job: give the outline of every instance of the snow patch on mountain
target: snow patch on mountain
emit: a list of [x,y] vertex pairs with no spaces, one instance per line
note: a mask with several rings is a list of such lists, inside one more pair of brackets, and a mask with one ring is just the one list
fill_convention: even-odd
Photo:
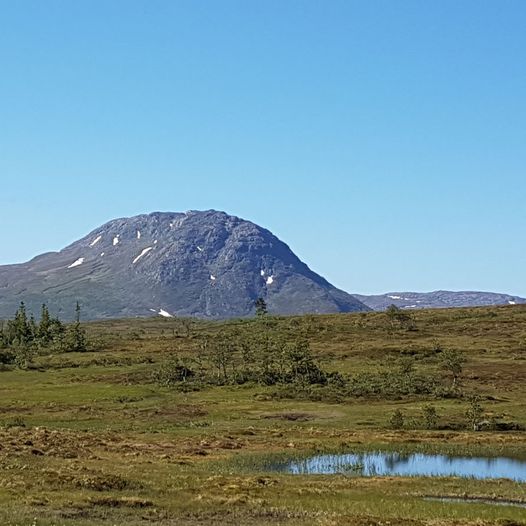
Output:
[[79,258],[66,268],[73,268],[82,265],[85,259],[86,258],[83,257]]
[[132,264],[133,264],[137,263],[140,259],[150,251],[154,248],[152,247],[148,247],[144,249],[143,249],[139,255],[133,260]]

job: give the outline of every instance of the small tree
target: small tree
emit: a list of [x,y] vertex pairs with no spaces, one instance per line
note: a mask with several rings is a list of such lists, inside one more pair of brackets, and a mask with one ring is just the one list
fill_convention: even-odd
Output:
[[80,322],[80,313],[81,311],[79,302],[77,300],[75,312],[75,322],[66,330],[64,345],[65,343],[65,350],[71,352],[83,352],[87,350],[87,342],[86,333]]
[[51,339],[51,319],[49,311],[46,304],[42,304],[41,309],[40,324],[39,322],[37,333],[38,337],[41,341],[46,342]]
[[470,399],[470,404],[466,412],[466,420],[467,418],[469,428],[475,431],[477,431],[479,427],[479,424],[482,418],[484,411],[480,403],[480,397],[475,396]]
[[14,356],[14,363],[17,368],[22,369],[28,369],[32,362],[34,355],[34,350],[29,345],[22,343],[22,344],[18,343],[13,346]]
[[180,318],[179,321],[178,326],[180,330],[179,335],[184,337],[186,338],[190,338],[192,334],[193,322],[190,318]]
[[326,384],[327,380],[327,376],[317,363],[313,356],[308,341],[296,341],[288,345],[286,351],[286,356],[287,376],[294,382],[305,385],[320,384]]
[[461,375],[463,370],[463,366],[466,360],[464,355],[461,351],[451,350],[444,350],[441,355],[441,367],[452,374],[453,381],[452,385],[456,388],[457,382]]
[[393,304],[388,307],[386,311],[386,315],[389,321],[392,329],[399,328],[409,330],[415,330],[415,325],[414,320],[410,314],[404,311]]
[[7,339],[9,344],[15,343],[21,345],[26,345],[31,341],[32,337],[31,327],[28,318],[24,302],[21,302],[19,307],[16,312],[13,320],[9,320],[7,324]]
[[404,425],[405,419],[403,412],[399,409],[396,409],[391,415],[389,420],[389,424],[392,429],[402,429]]
[[235,341],[223,334],[213,341],[208,348],[208,357],[209,361],[216,370],[218,380],[227,383],[230,381],[231,377],[229,370],[234,372],[235,368],[235,355],[237,350]]
[[261,316],[265,316],[268,312],[267,305],[265,301],[262,297],[260,297],[256,300],[255,304],[256,312],[256,316],[261,317]]
[[425,429],[436,429],[438,422],[438,414],[435,407],[430,404],[426,404],[422,409],[424,421],[424,425]]

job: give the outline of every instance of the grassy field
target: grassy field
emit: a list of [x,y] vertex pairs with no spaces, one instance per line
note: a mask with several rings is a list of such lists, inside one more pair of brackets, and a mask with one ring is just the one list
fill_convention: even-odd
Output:
[[[96,342],[97,351],[37,356],[27,371],[5,365],[0,375],[0,525],[202,525],[206,524],[241,525],[500,525],[526,524],[526,509],[509,505],[498,506],[480,502],[443,502],[424,499],[432,495],[526,502],[526,485],[506,480],[443,478],[354,477],[339,475],[287,475],[265,470],[266,458],[304,455],[312,452],[387,449],[526,457],[526,363],[526,306],[490,308],[416,311],[410,327],[394,325],[384,312],[244,320],[219,323],[159,318],[111,321],[85,324],[91,340]],[[362,395],[329,387],[301,390],[295,394],[294,386],[196,383],[189,388],[163,387],[153,380],[155,371],[175,355],[191,363],[204,342],[220,333],[243,335],[262,330],[289,339],[306,338],[322,369],[373,382],[383,374],[403,376],[402,368],[409,362],[413,372],[445,388],[444,394],[367,393]],[[454,393],[447,391],[453,378],[440,364],[446,350],[462,351],[466,359]],[[465,416],[474,395],[479,398],[484,420],[500,426],[481,431],[471,430]],[[432,429],[424,429],[423,407],[432,403],[439,417]],[[389,418],[399,408],[406,419],[402,429],[392,429]]]

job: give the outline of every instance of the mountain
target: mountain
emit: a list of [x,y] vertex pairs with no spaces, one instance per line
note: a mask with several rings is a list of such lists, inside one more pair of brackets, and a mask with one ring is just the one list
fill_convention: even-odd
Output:
[[30,310],[38,314],[41,303],[46,303],[52,312],[66,319],[71,318],[77,299],[81,304],[83,319],[144,316],[156,314],[220,318],[246,316],[254,313],[254,302],[259,296],[264,298],[271,313],[288,314],[364,311],[371,310],[351,295],[336,288],[311,270],[281,241],[269,231],[250,222],[221,212],[211,210],[180,213],[156,213],[112,220],[60,251],[43,254],[24,264],[0,266],[0,318],[11,317],[22,300]]
[[436,291],[427,293],[405,292],[395,292],[379,295],[372,295],[370,296],[354,294],[353,296],[372,309],[378,311],[387,309],[391,304],[403,309],[437,308],[462,307],[526,304],[526,299],[521,297],[504,294],[488,292],[466,291],[452,292],[454,291]]

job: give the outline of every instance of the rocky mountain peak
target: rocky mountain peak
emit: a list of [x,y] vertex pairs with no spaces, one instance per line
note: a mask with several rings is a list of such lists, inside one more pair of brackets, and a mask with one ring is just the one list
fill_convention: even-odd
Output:
[[69,303],[80,300],[87,317],[145,316],[154,312],[166,315],[188,315],[215,318],[250,315],[254,309],[254,302],[259,297],[265,298],[271,312],[286,314],[310,312],[314,313],[368,310],[360,301],[333,286],[311,270],[281,241],[269,231],[253,223],[219,211],[210,210],[179,213],[159,212],[112,220],[57,253],[44,254],[25,264],[0,267],[0,281],[5,284],[0,290],[0,316],[8,316],[22,298],[30,305],[45,302],[60,313],[65,311]]

